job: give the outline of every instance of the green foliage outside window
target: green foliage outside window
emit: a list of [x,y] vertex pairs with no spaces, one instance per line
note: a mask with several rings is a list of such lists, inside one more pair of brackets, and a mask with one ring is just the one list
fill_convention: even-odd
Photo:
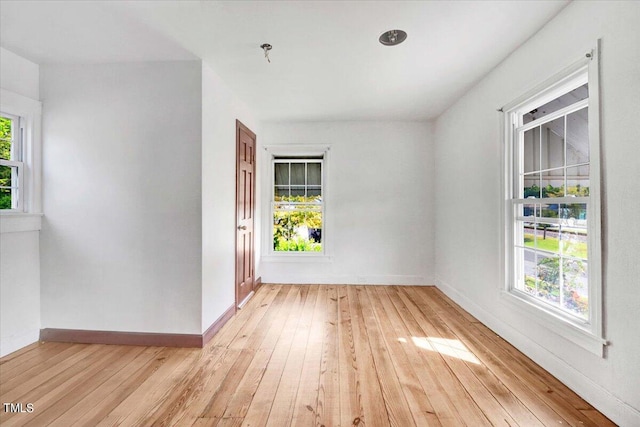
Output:
[[560,304],[560,276],[562,273],[564,307],[584,317],[587,317],[588,307],[588,296],[578,294],[578,277],[585,272],[585,266],[583,262],[579,260],[569,259],[562,260],[562,271],[560,268],[561,259],[557,257],[548,257],[540,260],[537,264],[537,290],[536,287],[536,278],[531,276],[525,276],[525,285],[528,292],[556,304]]
[[[11,120],[4,117],[0,117],[0,159],[11,160]],[[11,209],[12,205],[11,194],[11,190],[3,187],[0,191],[0,209]],[[0,186],[11,186],[11,168],[4,166],[0,168]]]
[[[551,197],[565,197],[564,185],[557,187],[553,187],[550,184],[542,188],[542,196],[540,196],[540,187],[536,185],[524,188],[524,198],[533,197],[539,198],[540,197],[544,198]],[[585,187],[578,184],[574,186],[568,186],[566,194],[568,196],[585,197],[589,197],[589,187]]]
[[[297,234],[298,229],[305,226],[310,230],[321,232],[322,228],[322,212],[317,204],[321,200],[319,196],[305,197],[307,196],[277,196],[275,201],[282,204],[280,208],[275,210],[273,221],[274,226],[273,239],[274,251],[289,251],[318,252],[322,251],[322,243],[312,238],[305,238]],[[302,203],[304,204],[289,205],[287,202]]]
[[313,240],[315,239],[305,239],[299,236],[295,236],[291,239],[281,238],[276,242],[274,247],[275,251],[286,251],[309,252],[322,252],[322,244]]

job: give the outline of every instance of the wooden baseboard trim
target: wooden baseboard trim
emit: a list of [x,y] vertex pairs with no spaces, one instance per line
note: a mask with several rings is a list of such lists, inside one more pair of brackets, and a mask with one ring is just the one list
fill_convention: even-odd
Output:
[[81,330],[62,329],[47,328],[40,331],[40,341],[66,342],[75,343],[102,344],[174,347],[189,347],[202,348],[202,335],[196,334],[180,334],[150,333],[107,331]]
[[181,347],[200,348],[204,347],[233,316],[236,311],[233,304],[201,335],[197,334],[164,334],[141,332],[92,331],[79,329],[58,329],[52,328],[40,329],[40,341],[67,342],[87,344],[102,344],[133,345],[157,347]]
[[231,306],[202,334],[185,334],[151,333],[81,330],[46,328],[40,330],[40,341],[97,344],[128,345],[143,346],[177,347],[196,348],[203,348],[227,322],[235,313],[235,307]]
[[234,315],[236,311],[235,304],[230,307],[215,321],[212,324],[202,335],[202,347],[204,347],[217,333]]
[[262,281],[261,276],[257,278],[254,283],[254,291],[257,292],[257,291],[262,285]]

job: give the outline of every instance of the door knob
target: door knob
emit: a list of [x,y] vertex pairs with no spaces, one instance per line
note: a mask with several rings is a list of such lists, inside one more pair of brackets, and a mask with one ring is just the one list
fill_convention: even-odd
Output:
[[240,230],[246,230],[247,228],[247,227],[243,225],[244,226],[239,226],[237,227],[239,231]]

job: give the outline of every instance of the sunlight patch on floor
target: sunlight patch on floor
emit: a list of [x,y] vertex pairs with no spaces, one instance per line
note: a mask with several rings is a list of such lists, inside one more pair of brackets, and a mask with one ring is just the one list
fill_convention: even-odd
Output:
[[453,339],[449,339],[434,337],[412,337],[411,340],[417,347],[442,354],[443,355],[454,357],[465,361],[480,365],[481,363],[479,359],[477,359],[473,353],[467,349],[461,341]]

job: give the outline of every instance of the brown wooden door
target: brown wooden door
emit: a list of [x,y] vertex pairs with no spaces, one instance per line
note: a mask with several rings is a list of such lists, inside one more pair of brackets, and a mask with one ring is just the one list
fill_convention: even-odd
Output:
[[239,121],[236,120],[237,159],[236,176],[236,305],[239,309],[253,292],[254,284],[254,222],[255,200],[255,181],[256,135]]

